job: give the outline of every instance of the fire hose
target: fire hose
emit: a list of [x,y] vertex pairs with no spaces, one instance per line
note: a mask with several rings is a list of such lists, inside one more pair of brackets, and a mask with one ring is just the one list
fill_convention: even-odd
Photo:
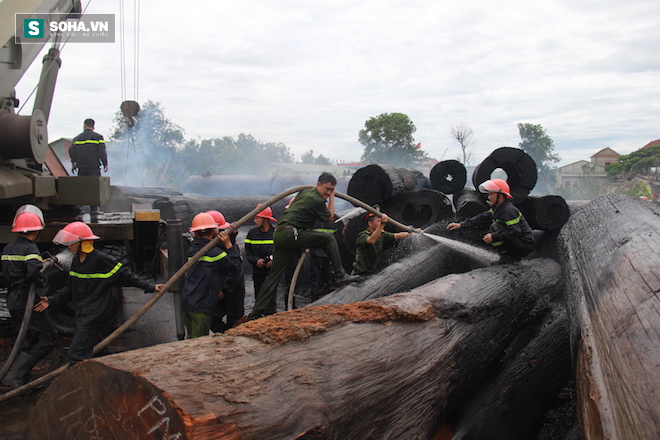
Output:
[[28,305],[33,304],[36,296],[36,295],[36,285],[34,282],[30,284],[26,305],[22,321],[18,334],[11,352],[0,373],[0,381],[5,378],[6,375],[13,364],[18,354],[20,353],[23,342],[27,334],[31,317],[33,311],[33,307]]
[[[164,284],[160,292],[156,292],[138,311],[109,335],[94,347],[93,352],[95,354],[102,350],[129,328],[151,308],[195,263],[211,249],[219,244],[219,238],[215,237],[184,264]],[[287,196],[315,186],[311,185],[301,185],[282,192],[272,197],[262,204],[255,208],[236,222],[232,224],[228,230],[236,230],[263,210]],[[25,385],[0,396],[0,403],[39,386],[60,375],[70,367],[68,363],[49,373]],[[335,196],[345,200],[356,206],[361,207],[381,218],[382,213],[365,203],[353,197],[340,193],[335,193]],[[411,226],[406,226],[390,218],[389,222],[398,228],[411,232],[418,232]],[[293,281],[292,287],[295,288]]]

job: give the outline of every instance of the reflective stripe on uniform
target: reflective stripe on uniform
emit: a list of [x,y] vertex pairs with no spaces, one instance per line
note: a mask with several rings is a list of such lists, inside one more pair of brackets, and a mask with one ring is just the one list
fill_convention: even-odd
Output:
[[104,140],[84,140],[80,141],[75,141],[74,143],[75,145],[90,144],[98,144],[105,143]]
[[323,232],[333,234],[335,233],[335,229],[329,229],[317,228],[312,230],[318,232]]
[[508,226],[510,226],[519,223],[522,218],[522,213],[519,213],[518,217],[515,219],[513,219],[508,221],[504,221],[497,219],[492,221],[495,222],[499,222],[503,223]]
[[245,244],[260,245],[271,245],[275,244],[273,239],[259,240],[245,239],[244,242]]
[[[204,256],[200,257],[198,261],[211,262],[211,263],[216,262],[227,256],[227,252],[223,252],[215,256]],[[189,257],[188,260],[189,260],[193,257]]]
[[33,259],[35,259],[39,261],[43,261],[43,259],[40,255],[36,254],[29,254],[27,255],[2,255],[2,261],[27,261]]
[[83,279],[94,279],[99,278],[97,279],[109,278],[119,271],[122,266],[122,263],[117,263],[111,271],[106,273],[84,274],[79,273],[72,271],[68,272],[70,276]]

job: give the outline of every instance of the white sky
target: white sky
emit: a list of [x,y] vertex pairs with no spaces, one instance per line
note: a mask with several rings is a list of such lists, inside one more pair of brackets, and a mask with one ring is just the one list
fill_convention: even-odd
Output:
[[[474,128],[473,166],[498,147],[519,145],[518,123],[541,124],[553,140],[562,165],[585,159],[607,146],[625,155],[660,137],[660,0],[546,0],[541,2],[468,0],[393,0],[334,1],[301,0],[194,1],[140,0],[139,53],[139,88],[135,88],[133,13],[136,0],[123,0],[125,12],[126,90],[123,94],[120,48],[120,0],[91,0],[86,13],[116,14],[118,40],[113,44],[70,43],[64,48],[56,93],[49,123],[49,139],[78,135],[85,117],[95,118],[97,131],[109,137],[114,115],[124,99],[160,101],[168,118],[184,129],[186,138],[206,138],[250,134],[264,142],[283,142],[299,160],[302,153],[310,149],[333,159],[358,160],[364,148],[356,139],[367,118],[384,113],[405,112],[417,127],[415,139],[430,156],[439,160],[456,159],[461,150],[449,134],[452,124],[464,123]],[[36,61],[17,89],[18,99],[25,100],[35,86],[42,64]],[[31,113],[31,101],[21,113]]]

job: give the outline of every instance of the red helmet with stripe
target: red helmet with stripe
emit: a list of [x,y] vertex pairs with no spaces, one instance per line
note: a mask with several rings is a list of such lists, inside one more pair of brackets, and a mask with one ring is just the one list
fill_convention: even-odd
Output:
[[206,214],[210,215],[214,220],[218,227],[218,228],[222,229],[226,229],[230,227],[230,224],[226,222],[226,220],[223,214],[216,210],[210,210],[212,211],[207,211]]
[[[276,222],[278,221],[273,217],[273,213],[271,208],[270,207],[266,207],[266,208],[257,214],[256,217],[264,218],[271,221]],[[261,206],[261,204],[260,203],[257,207]]]
[[486,181],[479,185],[479,191],[483,193],[493,192],[498,193],[502,193],[508,198],[512,198],[510,191],[509,185],[504,180],[500,179],[492,179]]
[[68,246],[77,242],[87,240],[95,240],[101,237],[96,236],[88,225],[82,222],[78,221],[69,224],[59,231],[53,239],[53,243],[60,245]]
[[12,232],[18,232],[23,233],[42,230],[44,229],[44,225],[42,220],[37,214],[30,212],[25,211],[21,213],[16,216],[12,230]]

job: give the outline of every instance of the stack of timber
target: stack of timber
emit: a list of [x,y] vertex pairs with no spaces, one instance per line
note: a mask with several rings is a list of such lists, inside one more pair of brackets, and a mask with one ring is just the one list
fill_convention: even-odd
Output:
[[444,277],[406,293],[379,299],[343,305],[312,306],[251,321],[223,334],[167,344],[85,361],[67,371],[52,384],[34,409],[26,435],[26,439],[94,438],[261,439],[431,438],[477,388],[480,382],[501,361],[503,354],[522,331],[546,312],[550,301],[561,291],[560,267],[552,260],[540,259],[511,266],[490,267]]
[[571,210],[568,204],[561,196],[553,195],[548,195],[544,196],[530,196],[516,204],[532,229],[543,230],[556,230],[561,228],[570,218]]
[[450,200],[441,192],[431,189],[423,189],[413,192],[402,192],[384,201],[381,206],[382,210],[394,219],[406,225],[411,225],[416,228],[424,228],[452,215],[453,211]]
[[613,194],[593,200],[573,215],[561,232],[560,238],[564,245],[563,262],[568,285],[567,298],[571,319],[571,343],[575,362],[579,412],[582,440],[599,439],[643,439],[660,438],[660,300],[658,296],[660,289],[660,208],[655,204],[630,196]]

